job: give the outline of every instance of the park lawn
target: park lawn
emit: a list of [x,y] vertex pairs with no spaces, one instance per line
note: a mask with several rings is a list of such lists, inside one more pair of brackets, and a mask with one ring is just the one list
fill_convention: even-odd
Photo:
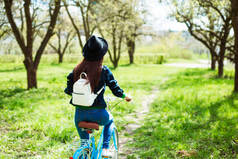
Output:
[[238,95],[232,94],[233,84],[233,80],[228,78],[224,79],[216,79],[216,72],[215,72],[204,69],[186,69],[185,71],[177,73],[176,75],[169,79],[162,85],[159,86],[160,91],[157,98],[151,105],[150,112],[145,120],[145,124],[137,130],[134,136],[134,143],[130,146],[135,149],[135,154],[127,157],[130,158],[135,158],[137,157],[145,159],[159,158],[163,159],[174,158],[197,158],[201,159],[210,158],[218,159],[221,158],[227,159],[238,158]]
[[[26,90],[26,74],[23,64],[19,63],[1,63],[0,66],[0,137],[0,158],[68,158],[73,152],[68,150],[68,146],[79,139],[74,124],[74,107],[68,104],[70,97],[65,95],[63,91],[66,85],[66,76],[72,70],[76,63],[54,64],[56,63],[40,64],[38,72],[38,89]],[[127,123],[132,121],[126,121],[125,116],[139,108],[144,96],[148,95],[150,91],[165,79],[178,72],[182,69],[181,68],[177,69],[160,65],[149,65],[125,65],[121,66],[116,70],[112,70],[121,87],[125,90],[125,92],[133,97],[133,102],[129,103],[123,102],[112,111],[117,126],[120,132],[122,131]],[[109,96],[110,92],[107,88],[106,96]]]

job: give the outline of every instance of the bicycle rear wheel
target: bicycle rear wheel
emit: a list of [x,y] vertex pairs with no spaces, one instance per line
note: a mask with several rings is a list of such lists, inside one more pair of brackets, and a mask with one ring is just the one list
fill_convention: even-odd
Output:
[[77,150],[76,151],[73,156],[73,159],[91,159],[92,152],[91,148],[81,148]]
[[119,151],[119,139],[118,132],[116,128],[113,129],[115,130],[113,130],[109,146],[109,151],[110,151],[112,155],[112,159],[118,159]]

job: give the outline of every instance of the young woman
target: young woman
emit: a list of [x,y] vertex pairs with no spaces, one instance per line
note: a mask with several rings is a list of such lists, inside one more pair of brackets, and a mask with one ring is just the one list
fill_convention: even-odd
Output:
[[[83,131],[78,127],[78,123],[81,121],[95,122],[100,125],[104,125],[104,130],[103,151],[103,155],[108,155],[108,149],[112,131],[114,126],[113,122],[113,118],[111,114],[105,109],[107,107],[106,103],[104,99],[105,86],[109,87],[114,95],[118,97],[123,98],[127,101],[131,101],[131,98],[125,95],[124,91],[120,88],[112,73],[108,67],[102,65],[103,61],[103,57],[106,53],[108,49],[108,45],[105,39],[96,36],[92,36],[86,43],[83,49],[83,54],[84,58],[82,62],[77,65],[74,69],[67,77],[67,87],[65,90],[66,94],[72,95],[73,89],[73,85],[79,78],[81,73],[84,72],[86,73],[93,93],[97,93],[103,86],[103,90],[99,94],[95,100],[91,107],[80,106],[76,106],[75,117],[75,124],[78,132],[81,139],[89,139],[89,135],[87,132]],[[74,105],[71,98],[70,104]]]

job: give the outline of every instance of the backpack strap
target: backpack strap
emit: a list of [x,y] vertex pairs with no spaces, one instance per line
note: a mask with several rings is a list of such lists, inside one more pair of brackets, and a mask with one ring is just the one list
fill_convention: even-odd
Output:
[[[84,72],[83,71],[80,75],[80,79],[83,79],[83,74],[86,78],[87,79],[88,79],[87,74]],[[102,86],[102,88],[95,94],[99,95],[102,91],[104,88],[104,86]]]
[[80,75],[80,79],[83,79],[83,74],[87,80],[88,79],[87,74],[84,72],[83,71]]
[[104,86],[95,94],[99,95],[104,88]]

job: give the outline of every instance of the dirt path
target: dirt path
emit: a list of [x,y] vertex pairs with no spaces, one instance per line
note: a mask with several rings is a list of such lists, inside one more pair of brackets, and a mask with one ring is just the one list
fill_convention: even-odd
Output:
[[126,159],[128,155],[133,153],[135,151],[131,148],[127,148],[129,147],[125,146],[131,142],[133,142],[131,137],[129,136],[132,136],[135,130],[143,125],[143,120],[144,122],[145,117],[149,111],[149,108],[151,104],[154,100],[159,91],[158,89],[153,89],[150,94],[146,96],[141,105],[140,109],[126,117],[126,120],[131,121],[133,121],[133,123],[129,123],[129,124],[125,126],[126,128],[124,131],[119,134],[120,138],[119,142],[120,146],[120,153],[119,158],[122,159]]
[[[122,159],[126,159],[128,155],[132,154],[134,153],[134,149],[127,146],[127,144],[129,144],[134,141],[133,140],[132,135],[133,135],[135,130],[139,128],[144,124],[144,120],[149,111],[150,106],[151,104],[154,100],[159,91],[158,89],[153,89],[150,93],[150,95],[147,95],[141,104],[141,106],[139,110],[138,110],[134,113],[132,113],[126,117],[126,121],[134,121],[125,126],[127,128],[119,134],[120,138],[119,140],[120,148],[119,153],[120,151],[119,158]],[[201,60],[196,63],[173,63],[165,64],[163,65],[175,67],[190,68],[208,68],[210,64],[209,65],[209,61],[205,60]],[[160,84],[164,83],[168,79],[164,79]]]
[[[162,65],[175,67],[188,68],[210,68],[211,62],[210,64],[210,60],[204,60],[200,59],[202,60],[197,60],[196,62],[194,61],[190,63],[180,63],[182,62],[176,63],[177,62],[173,63],[166,63]],[[225,66],[230,65],[232,68],[233,66],[233,64],[226,60],[225,59],[224,64]]]
[[205,60],[200,60],[196,63],[168,63],[163,65],[168,66],[177,67],[188,68],[209,68],[210,64],[209,65],[209,61]]

